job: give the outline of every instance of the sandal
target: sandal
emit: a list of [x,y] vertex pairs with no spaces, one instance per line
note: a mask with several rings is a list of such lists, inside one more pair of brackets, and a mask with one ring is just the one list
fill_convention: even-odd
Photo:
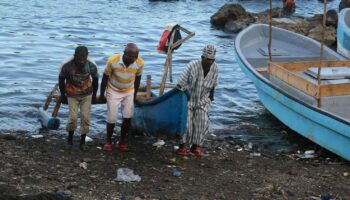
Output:
[[196,157],[200,157],[203,156],[203,152],[201,148],[197,147],[191,150],[191,151]]
[[128,152],[129,150],[127,146],[128,145],[123,144],[119,144],[119,142],[116,146],[117,149],[122,152]]
[[106,143],[103,147],[103,151],[112,152],[112,144],[108,143]]
[[177,150],[177,154],[182,156],[186,156],[188,152],[187,148],[185,147],[181,147]]

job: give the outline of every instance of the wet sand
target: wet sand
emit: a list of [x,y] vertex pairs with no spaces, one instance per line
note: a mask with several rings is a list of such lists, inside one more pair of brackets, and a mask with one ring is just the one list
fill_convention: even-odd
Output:
[[[78,137],[75,138],[75,144],[71,149],[67,146],[64,136],[48,134],[42,138],[34,139],[28,136],[16,133],[9,135],[0,135],[0,199],[6,199],[4,195],[22,195],[35,194],[43,192],[60,192],[69,196],[73,199],[236,199],[316,199],[322,195],[330,195],[339,199],[350,199],[350,175],[350,163],[337,157],[320,156],[312,159],[294,159],[291,155],[264,153],[259,156],[253,156],[251,151],[238,144],[233,139],[213,139],[206,142],[206,155],[201,158],[190,155],[183,157],[176,155],[174,151],[175,141],[166,141],[165,145],[158,149],[151,145],[158,139],[148,136],[132,135],[128,137],[130,152],[126,153],[120,153],[115,150],[111,153],[103,152],[101,148],[104,142],[104,138],[94,138],[93,142],[89,143],[90,150],[86,152],[81,152],[78,147]],[[141,177],[141,181],[131,183],[114,181],[117,175],[116,170],[123,167],[131,169]],[[174,169],[181,172],[180,176],[176,177],[172,174]],[[86,169],[80,168],[82,162],[86,162]]]

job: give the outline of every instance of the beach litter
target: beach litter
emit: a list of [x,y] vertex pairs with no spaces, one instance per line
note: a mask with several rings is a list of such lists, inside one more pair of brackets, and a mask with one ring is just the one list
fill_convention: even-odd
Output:
[[79,165],[80,168],[86,170],[87,168],[87,163],[85,162],[81,162]]
[[35,139],[42,138],[43,138],[43,135],[31,135],[31,137]]
[[152,145],[157,148],[157,149],[162,147],[165,143],[164,140],[158,139],[159,140]]
[[298,150],[297,154],[295,154],[296,157],[304,159],[313,158],[317,157],[317,155],[316,155],[314,150],[308,150],[303,153],[299,151]]
[[94,140],[88,136],[86,136],[85,141],[88,142],[92,142]]
[[175,169],[173,169],[172,174],[172,176],[176,177],[180,177],[181,176],[181,172],[179,170]]
[[334,196],[330,194],[326,194],[326,195],[317,196],[313,196],[309,197],[310,199],[311,200],[339,200],[343,198],[339,198]]
[[249,156],[256,157],[260,157],[261,155],[261,153],[259,152],[254,152],[249,154],[251,155]]
[[121,168],[117,169],[117,178],[115,180],[119,182],[139,182],[141,181],[141,177],[139,175],[135,175],[133,170],[126,168]]

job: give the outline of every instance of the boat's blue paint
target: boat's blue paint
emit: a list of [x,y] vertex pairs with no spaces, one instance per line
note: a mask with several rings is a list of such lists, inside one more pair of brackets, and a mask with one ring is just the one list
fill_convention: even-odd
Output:
[[161,97],[156,97],[150,101],[142,102],[140,101],[135,103],[134,115],[131,122],[134,130],[140,131],[156,135],[163,135],[173,137],[182,136],[185,132],[186,128],[187,116],[187,102],[189,95],[187,91],[181,91],[175,88],[162,95]]
[[275,116],[281,121],[293,130],[327,149],[348,160],[350,160],[350,123],[346,120],[313,106],[306,104],[283,91],[283,90],[274,85],[254,69],[252,68],[239,50],[237,50],[239,48],[236,43],[236,55],[239,64],[243,71],[252,81],[257,88],[257,92],[263,105]]
[[344,56],[348,58],[350,58],[350,8],[346,8],[341,11],[339,15],[338,21],[337,34],[338,52]]

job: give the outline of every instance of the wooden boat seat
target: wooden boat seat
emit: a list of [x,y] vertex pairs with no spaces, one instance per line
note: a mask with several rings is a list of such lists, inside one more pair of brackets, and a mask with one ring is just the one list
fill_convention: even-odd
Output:
[[[307,56],[302,57],[298,56],[280,56],[276,57],[273,57],[273,62],[283,62],[292,61],[290,62],[299,61],[304,61],[317,60],[318,58],[319,57]],[[249,63],[255,68],[265,67],[268,66],[268,59],[266,59],[266,56],[259,56],[255,57],[248,57],[246,58]]]
[[[335,67],[323,68],[320,73],[320,79],[323,80],[334,80],[347,79],[347,77],[350,77],[350,69],[349,67],[345,67],[339,66],[337,67]],[[317,79],[318,69],[317,67],[310,67],[305,73]]]
[[260,67],[255,69],[260,73],[267,73],[268,71],[268,67]]
[[151,98],[147,98],[147,93],[142,91],[138,91],[137,94],[136,99],[140,101],[148,101],[152,99],[152,96]]
[[[350,79],[344,79],[346,78],[342,79],[341,78],[339,79],[321,79],[321,84],[324,85],[336,84],[345,83],[350,83]],[[317,78],[314,77],[309,75],[308,73],[304,72],[297,72],[296,75],[303,78],[304,79],[311,82],[312,83],[316,85],[317,85],[317,80],[318,82]]]
[[[350,82],[345,77],[337,80],[330,80],[322,81],[320,85],[318,85],[318,80],[311,76],[306,76],[305,73],[310,68],[317,66],[321,63],[318,59],[314,61],[294,62],[282,62],[278,63],[274,62],[270,62],[268,66],[268,72],[272,75],[298,89],[309,95],[318,99],[322,97],[333,96],[339,96],[350,95]],[[337,60],[333,61],[322,61],[322,69],[333,68],[331,69],[342,68],[346,68],[350,67],[350,61],[346,60]]]

